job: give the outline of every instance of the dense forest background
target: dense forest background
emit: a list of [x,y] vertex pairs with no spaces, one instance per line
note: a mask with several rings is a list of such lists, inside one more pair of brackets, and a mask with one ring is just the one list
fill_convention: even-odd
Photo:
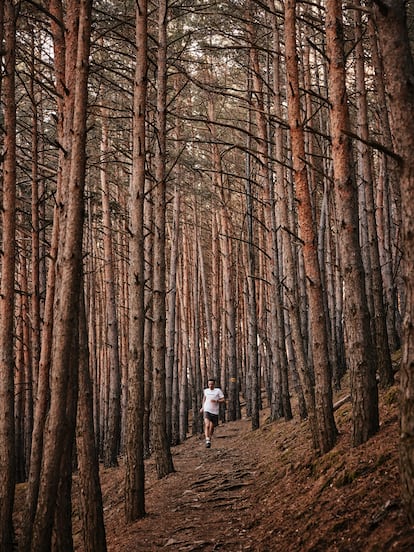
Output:
[[22,550],[73,550],[70,494],[72,473],[76,469],[80,477],[85,550],[106,550],[98,465],[116,466],[121,455],[126,460],[125,516],[130,521],[145,515],[145,458],[154,454],[159,479],[175,470],[170,448],[203,429],[199,411],[206,379],[213,375],[227,396],[221,419],[231,421],[240,418],[240,399],[244,400],[253,431],[259,427],[263,399],[271,406],[271,420],[292,418],[291,397],[298,401],[300,417],[307,419],[315,455],[331,451],[337,438],[332,397],[347,372],[350,380],[353,421],[351,447],[365,443],[379,428],[378,389],[394,383],[391,353],[401,348],[401,475],[403,496],[410,519],[414,520],[413,223],[414,72],[409,37],[410,5],[399,1],[343,4],[338,0],[307,2],[267,0],[180,1],[5,0],[0,3],[1,80],[1,179],[0,410],[0,551],[12,550],[14,539],[12,519],[15,483],[27,481],[24,526],[17,546]]

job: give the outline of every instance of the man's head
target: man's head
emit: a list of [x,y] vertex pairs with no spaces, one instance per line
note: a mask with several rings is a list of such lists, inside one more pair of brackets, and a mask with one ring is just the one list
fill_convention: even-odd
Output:
[[210,378],[209,380],[208,378],[208,386],[210,389],[214,389],[215,385],[215,380],[214,378]]

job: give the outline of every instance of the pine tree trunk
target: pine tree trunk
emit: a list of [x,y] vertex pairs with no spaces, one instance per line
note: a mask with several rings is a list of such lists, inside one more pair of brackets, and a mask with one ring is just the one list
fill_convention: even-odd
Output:
[[[50,259],[47,276],[46,293],[43,321],[38,379],[36,383],[37,393],[35,406],[29,476],[26,497],[25,513],[23,521],[22,541],[20,545],[22,552],[28,552],[31,548],[32,534],[39,492],[41,464],[43,455],[44,428],[47,412],[50,391],[49,380],[52,349],[53,315],[55,296],[57,254],[60,243],[62,210],[62,193],[63,183],[70,173],[70,160],[60,150],[57,178],[56,201],[53,218],[53,226],[49,254]],[[70,151],[71,126],[73,122],[73,110],[74,94],[64,95],[65,87],[73,90],[74,68],[75,61],[70,55],[65,66],[65,50],[76,51],[76,22],[72,21],[65,40],[62,25],[58,23],[63,21],[62,6],[60,0],[55,0],[50,3],[49,8],[53,17],[51,21],[51,28],[54,44],[54,63],[58,110],[57,114],[58,118],[57,131],[58,139],[66,151]]]
[[70,355],[70,365],[72,368],[69,377],[66,394],[66,408],[64,422],[64,435],[59,472],[59,481],[56,502],[54,509],[54,515],[52,539],[52,552],[71,552],[74,548],[72,533],[72,483],[73,457],[75,437],[76,418],[78,391],[78,367],[79,359],[78,346],[79,334],[78,324],[75,322],[73,340]]
[[[213,297],[212,320],[212,375],[216,380],[217,384],[226,390],[228,394],[228,421],[235,421],[239,416],[239,378],[237,360],[236,314],[234,304],[234,273],[232,259],[230,233],[230,224],[227,203],[229,195],[224,186],[220,152],[216,140],[216,130],[214,125],[210,125],[209,130],[212,137],[212,155],[214,171],[214,183],[221,197],[222,205],[218,218],[212,221],[212,256],[215,261],[212,268],[213,272]],[[225,303],[224,316],[224,337],[220,343],[219,321],[220,303],[221,299]],[[214,103],[209,100],[208,107],[208,115],[211,122],[215,122]],[[221,342],[223,346],[222,352],[225,362],[220,362]],[[229,380],[225,383],[226,374]]]
[[167,47],[167,37],[166,33],[167,17],[167,0],[159,0],[158,7],[158,40],[157,63],[157,149],[155,157],[156,185],[154,191],[154,260],[153,293],[153,367],[154,380],[152,412],[152,441],[155,457],[158,477],[162,478],[174,471],[170,446],[167,436],[166,417],[166,278],[165,240],[166,222],[165,214],[166,204],[166,102],[167,69],[166,65]]
[[[104,447],[104,467],[118,466],[117,456],[119,450],[121,435],[121,374],[119,350],[119,343],[118,320],[116,304],[115,277],[113,251],[112,228],[110,205],[110,192],[108,178],[106,172],[106,167],[104,163],[101,168],[102,206],[103,227],[104,261],[106,316],[108,361],[109,365],[109,388],[108,423]],[[108,139],[107,114],[103,112],[102,126],[101,154],[104,161],[107,157],[108,151]]]
[[173,221],[170,239],[171,244],[169,274],[168,283],[168,301],[166,331],[167,335],[166,360],[166,419],[168,439],[171,444],[177,444],[179,439],[178,422],[178,409],[173,407],[179,402],[176,400],[178,389],[174,385],[174,373],[176,373],[177,360],[176,355],[176,329],[177,269],[179,249],[180,211],[181,194],[177,187],[174,190],[173,215]]
[[[277,196],[277,184],[273,185],[273,179],[269,177],[268,182],[270,207],[271,213],[270,218],[273,229],[273,270],[274,300],[276,312],[273,316],[274,323],[277,324],[277,344],[279,351],[279,358],[280,366],[273,369],[280,371],[281,399],[284,419],[291,419],[292,415],[290,400],[288,372],[288,358],[283,287],[281,283],[283,279],[282,241],[279,229],[281,224]],[[280,45],[281,41],[279,29],[279,23],[273,0],[270,0],[270,6],[275,13],[272,19],[272,25],[274,52],[272,71],[273,75],[274,113],[278,121],[282,120],[281,89],[283,85],[281,76]],[[283,159],[285,154],[284,137],[282,126],[276,122],[275,135],[275,159]],[[282,164],[278,163],[275,169],[276,181],[282,190],[285,176],[285,170]],[[273,389],[273,393],[278,391]],[[275,398],[271,402],[274,404]]]
[[[15,331],[16,331],[15,361],[14,392],[15,397],[14,404],[15,432],[16,476],[16,483],[21,483],[26,479],[24,460],[24,407],[25,379],[25,371],[24,350],[25,346],[23,338],[24,330],[24,316],[23,295],[16,302],[16,311],[19,316]],[[25,288],[19,287],[23,290]]]
[[[399,239],[401,224],[401,195],[398,162],[385,154],[381,155],[381,171],[379,188],[382,188],[384,201],[378,202],[377,213],[379,232],[381,263],[384,283],[387,319],[388,336],[392,352],[397,350],[400,345],[400,315],[397,294],[397,287],[394,276],[397,272],[401,256]],[[379,50],[376,26],[371,16],[368,21],[368,31],[370,40],[372,64],[374,68],[376,102],[378,106],[378,113],[383,144],[392,151],[392,140],[385,88],[383,62]]]
[[[32,162],[31,185],[32,189],[31,212],[32,242],[31,269],[31,322],[32,326],[31,347],[31,361],[33,377],[26,381],[35,382],[31,390],[33,396],[37,396],[37,385],[39,369],[41,333],[40,268],[40,220],[39,167],[40,154],[38,143],[38,108],[37,103],[34,99],[36,97],[35,76],[36,66],[34,46],[34,37],[32,34],[31,55],[31,61],[30,68],[31,72],[30,85],[30,96],[33,100],[31,104],[32,116]],[[30,426],[29,430],[31,434],[33,419],[26,421]]]
[[220,246],[218,234],[219,234],[218,228],[217,217],[213,215],[211,223],[212,228],[211,245],[211,255],[212,259],[211,270],[211,282],[212,326],[212,372],[217,381],[222,385],[222,367],[220,363],[220,325],[221,299],[222,295],[221,274],[221,263],[218,262],[219,256],[219,248]]
[[193,325],[193,304],[190,286],[193,263],[190,253],[189,239],[187,234],[188,229],[183,227],[183,244],[180,268],[179,286],[181,330],[183,338],[183,354],[185,369],[187,375],[188,405],[188,409],[192,411],[191,432],[194,436],[201,431],[202,425],[202,420],[199,414],[198,409],[201,402],[201,389],[196,388],[195,384],[193,350],[191,339],[193,335],[192,329]]
[[74,96],[73,139],[70,160],[70,171],[68,187],[65,191],[64,198],[67,208],[67,216],[64,240],[64,248],[58,261],[60,278],[58,299],[55,303],[54,333],[52,342],[51,393],[49,416],[44,439],[44,452],[37,510],[34,524],[32,550],[46,550],[50,548],[53,522],[53,513],[56,501],[59,482],[59,469],[63,452],[65,429],[63,422],[66,414],[67,400],[67,387],[71,373],[70,356],[74,332],[78,319],[78,303],[81,279],[83,214],[84,201],[85,165],[87,85],[89,66],[88,62],[90,45],[91,5],[90,0],[81,0],[79,7],[78,50],[70,53],[76,57],[76,86],[70,90]]
[[414,524],[414,350],[414,208],[412,199],[414,195],[414,160],[412,154],[414,146],[414,88],[412,80],[414,65],[407,28],[406,4],[401,0],[392,3],[376,5],[374,11],[385,72],[387,98],[390,111],[390,120],[395,152],[400,158],[400,170],[402,222],[403,272],[406,297],[406,309],[404,315],[402,345],[402,356],[400,374],[401,402],[401,421],[400,460],[403,497],[410,522]]
[[81,291],[79,326],[79,391],[77,416],[76,437],[80,493],[79,492],[82,523],[83,549],[87,552],[106,552],[105,526],[104,525],[102,496],[99,475],[99,465],[94,433],[93,406],[93,388],[89,370],[88,331],[86,317],[84,296]]
[[[232,254],[228,217],[225,207],[222,207],[221,211],[220,240],[220,245],[222,265],[222,278],[225,324],[225,333],[223,338],[224,348],[223,354],[226,355],[228,371],[228,420],[233,421],[237,419],[238,407],[239,400],[238,393],[237,347],[236,325],[235,292],[234,288],[235,284],[235,276],[233,271]],[[223,372],[220,380],[223,381]]]
[[285,35],[286,63],[288,83],[288,111],[291,139],[294,176],[297,201],[300,235],[303,246],[303,253],[311,329],[311,348],[315,377],[315,399],[319,450],[324,453],[330,450],[334,446],[336,438],[336,429],[333,414],[333,407],[331,381],[331,371],[329,360],[327,328],[317,247],[317,238],[314,226],[311,201],[305,161],[305,152],[299,91],[299,79],[296,46],[296,0],[287,0],[285,7]]
[[214,368],[216,367],[214,344],[213,326],[212,319],[212,309],[210,305],[211,299],[211,290],[209,287],[206,271],[206,261],[203,244],[199,238],[198,243],[198,247],[199,265],[201,285],[202,303],[204,308],[207,343],[208,343],[206,352],[208,357],[207,362],[207,371],[208,375],[207,378],[212,376],[219,381],[218,376]]
[[[246,180],[247,221],[248,229],[247,245],[248,295],[249,345],[252,380],[252,428],[256,430],[259,426],[259,411],[261,399],[260,394],[260,373],[258,361],[257,340],[258,331],[256,310],[256,270],[255,247],[253,246],[254,232],[253,220],[256,218],[254,214],[255,208],[254,199],[256,195],[250,181],[251,177],[250,170],[250,157],[248,157]],[[259,164],[258,169],[258,190],[264,190],[264,196],[267,206],[267,232],[271,231],[271,218],[269,214],[269,207],[273,209],[268,196],[268,189],[270,177],[268,169],[269,164],[268,151],[268,141],[267,122],[265,116],[263,87],[258,52],[255,42],[257,33],[256,26],[253,22],[253,15],[251,10],[247,26],[249,45],[249,54],[251,77],[250,103],[256,115],[257,138],[256,136]],[[249,118],[252,112],[249,108]],[[250,4],[250,10],[254,8]],[[272,244],[272,235],[270,240]]]
[[[192,265],[193,269],[189,275],[188,278],[190,284],[192,300],[192,306],[191,311],[193,316],[192,333],[190,337],[190,341],[193,345],[192,349],[193,369],[193,386],[195,391],[194,396],[194,412],[199,413],[202,403],[202,398],[203,380],[201,370],[201,360],[199,340],[200,332],[200,282],[199,263],[200,265],[198,241],[199,242],[198,224],[197,201],[196,197],[193,197],[193,229],[191,246],[192,252]],[[198,415],[194,417],[196,422],[195,427],[195,432],[200,434],[203,430],[203,422],[202,417]]]
[[[26,481],[29,465],[33,417],[33,399],[31,382],[32,378],[31,345],[31,323],[29,301],[30,294],[28,288],[28,281],[26,252],[24,247],[20,255],[19,265],[20,281],[18,285],[21,292],[20,299],[20,319],[19,326],[21,331],[17,330],[16,355],[16,368],[18,375],[15,384],[16,390],[15,394],[16,398],[15,404],[16,436],[16,476],[18,482]],[[20,219],[18,223],[23,223]]]
[[373,348],[371,337],[368,305],[365,290],[363,265],[359,241],[357,216],[358,210],[357,190],[352,172],[352,145],[349,137],[346,133],[350,127],[345,80],[345,63],[343,47],[343,31],[341,3],[337,0],[329,0],[327,4],[326,19],[327,51],[329,62],[329,98],[331,105],[330,111],[337,225],[339,236],[340,259],[344,298],[344,316],[346,340],[346,354],[350,372],[352,405],[353,409],[353,429],[352,442],[356,446],[364,442],[377,431],[379,426],[378,399]]
[[[294,233],[289,214],[289,192],[287,188],[285,171],[282,164],[278,163],[276,167],[276,186],[275,193],[277,221],[277,226],[281,229],[280,240],[281,277],[284,283],[284,311],[286,315],[285,326],[287,326],[285,333],[288,337],[286,346],[288,361],[292,371],[294,365],[298,377],[297,386],[301,386],[298,392],[302,415],[309,418],[314,447],[318,448],[314,391],[310,372],[305,353],[305,345],[301,329],[299,307],[297,266],[292,249],[291,237]],[[277,124],[275,132],[275,145],[276,151],[275,155],[277,159],[284,159],[284,137],[282,124]],[[277,121],[282,121],[284,117],[282,110],[282,100],[279,85],[275,91],[275,113]],[[276,82],[281,82],[278,78]]]
[[100,428],[100,373],[98,364],[97,349],[97,335],[98,331],[97,326],[100,317],[93,314],[97,312],[96,304],[97,298],[96,287],[96,280],[94,276],[96,270],[95,253],[94,248],[95,242],[93,238],[92,229],[93,208],[91,198],[88,198],[88,204],[87,208],[88,218],[88,223],[86,227],[88,233],[86,237],[86,250],[90,253],[85,260],[84,275],[85,305],[87,319],[88,349],[89,360],[91,368],[91,377],[93,389],[93,407],[94,433],[99,457],[102,442]]
[[13,0],[6,0],[0,8],[4,13],[4,26],[5,50],[4,54],[5,68],[3,98],[5,107],[4,116],[5,135],[4,140],[3,182],[1,213],[2,231],[2,262],[0,304],[0,432],[0,449],[1,453],[0,472],[0,552],[10,552],[13,548],[13,511],[15,488],[14,374],[14,342],[13,338],[14,324],[14,296],[16,223],[16,114],[15,91],[15,11]]
[[133,521],[145,515],[145,480],[143,435],[144,403],[144,292],[144,226],[143,222],[144,212],[146,137],[145,123],[147,96],[147,0],[138,0],[136,7],[136,40],[137,54],[136,58],[133,115],[133,149],[132,172],[129,193],[130,236],[129,245],[130,260],[129,277],[130,288],[129,303],[129,360],[126,444],[125,507],[125,513],[127,521]]
[[178,305],[179,309],[179,329],[183,338],[181,341],[180,361],[179,384],[179,434],[180,442],[185,441],[188,430],[188,411],[189,407],[188,388],[188,376],[187,378],[189,361],[187,335],[184,328],[186,327],[184,306],[181,300]]
[[375,207],[373,173],[371,163],[370,152],[366,144],[369,140],[367,95],[365,81],[364,55],[362,29],[361,11],[357,9],[354,13],[356,72],[357,102],[358,112],[359,134],[363,141],[357,144],[360,161],[360,174],[363,180],[361,188],[365,197],[367,232],[368,236],[367,249],[369,258],[370,272],[368,276],[372,295],[373,319],[373,325],[372,329],[374,346],[376,354],[376,362],[381,386],[386,387],[393,384],[393,374],[386,321],[386,315],[383,298],[383,284],[381,270],[375,214]]
[[153,373],[153,338],[154,316],[153,311],[154,307],[153,300],[154,255],[153,245],[154,243],[154,212],[152,188],[154,184],[148,179],[146,179],[145,186],[144,217],[144,230],[145,234],[144,243],[144,280],[145,284],[144,299],[145,324],[144,331],[144,425],[143,429],[144,449],[144,458],[151,456],[151,416],[154,374]]

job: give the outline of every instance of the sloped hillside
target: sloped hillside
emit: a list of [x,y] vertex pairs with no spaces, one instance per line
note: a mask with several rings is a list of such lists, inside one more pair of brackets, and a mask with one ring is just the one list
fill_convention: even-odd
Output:
[[157,480],[152,459],[147,462],[147,517],[127,527],[123,520],[123,468],[102,471],[102,478],[109,550],[115,552],[165,550],[179,551],[214,550],[263,552],[284,551],[414,551],[414,532],[408,525],[401,505],[398,468],[398,392],[395,386],[381,394],[381,431],[367,443],[357,448],[350,447],[350,404],[346,403],[335,412],[339,434],[337,446],[323,457],[316,457],[311,450],[306,422],[298,420],[267,423],[268,410],[263,410],[261,428],[253,433],[248,419],[218,426],[211,450],[205,450],[202,436],[192,437],[173,451],[176,472],[162,480]]

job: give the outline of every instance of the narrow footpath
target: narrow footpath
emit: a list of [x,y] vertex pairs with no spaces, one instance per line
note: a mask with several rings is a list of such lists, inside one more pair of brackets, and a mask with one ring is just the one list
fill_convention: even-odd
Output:
[[149,480],[147,487],[146,517],[128,528],[128,537],[125,533],[125,527],[117,529],[115,520],[108,519],[109,529],[108,550],[112,552],[146,552],[164,550],[178,552],[226,550],[226,552],[255,550],[248,542],[245,526],[250,516],[245,515],[251,511],[251,494],[256,474],[256,459],[254,454],[246,454],[246,447],[240,449],[238,445],[243,441],[243,436],[249,427],[249,421],[242,420],[235,422],[221,425],[216,429],[210,449],[206,449],[203,436],[192,436],[182,445],[172,448],[175,472],[162,480],[154,479],[155,468],[150,461],[146,467]]
[[[381,399],[381,430],[366,443],[358,447],[351,447],[351,407],[345,402],[335,413],[339,433],[337,445],[327,454],[318,457],[312,449],[308,423],[297,419],[268,423],[269,409],[261,412],[260,430],[252,431],[249,418],[222,424],[216,429],[210,449],[206,449],[203,435],[191,436],[182,444],[172,449],[175,472],[160,480],[157,476],[153,457],[146,461],[146,517],[131,524],[126,523],[124,515],[124,467],[101,470],[108,552],[333,552],[414,552],[414,528],[409,525],[401,503],[398,446],[398,394],[396,388],[384,392]],[[77,488],[74,483],[74,521],[76,552],[83,552],[80,525],[76,502]]]

